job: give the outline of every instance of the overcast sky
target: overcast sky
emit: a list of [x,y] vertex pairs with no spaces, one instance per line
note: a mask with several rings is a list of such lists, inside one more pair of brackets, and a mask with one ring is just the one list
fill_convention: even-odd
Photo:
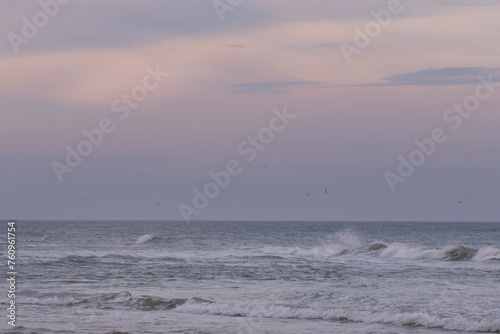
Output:
[[[325,220],[500,221],[500,2],[495,0],[402,0],[397,7],[392,1],[304,0],[220,0],[215,7],[212,0],[146,1],[46,0],[25,2],[0,2],[0,169],[0,212],[3,219],[138,219],[183,220],[180,206],[191,220]],[[229,161],[237,161],[239,169],[224,188],[220,187],[204,201],[193,189],[201,190],[213,181],[209,173],[225,170]],[[68,150],[86,149],[90,143],[92,152],[73,168],[66,161]],[[103,125],[108,132],[91,144],[84,134]],[[415,140],[431,139],[436,129],[441,135],[420,154]],[[252,160],[249,137],[260,133],[267,143],[257,142]],[[405,166],[401,175],[400,159],[418,161],[418,166]]]

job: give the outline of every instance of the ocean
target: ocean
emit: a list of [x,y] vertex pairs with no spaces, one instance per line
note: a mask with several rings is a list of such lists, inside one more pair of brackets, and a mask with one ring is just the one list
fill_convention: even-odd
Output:
[[[16,327],[7,324],[8,284],[4,278],[1,286],[1,303],[4,314],[0,329],[2,333],[42,334],[79,333],[135,333],[249,333],[418,333],[422,334],[500,332],[500,223],[365,222],[213,222],[71,221],[17,221],[16,226]],[[0,253],[7,264],[7,222],[3,221],[6,236],[0,241]],[[3,265],[5,278],[8,269]]]

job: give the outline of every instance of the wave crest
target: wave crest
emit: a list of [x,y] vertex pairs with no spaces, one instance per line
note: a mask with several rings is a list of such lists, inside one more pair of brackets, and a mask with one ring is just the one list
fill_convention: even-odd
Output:
[[142,244],[152,240],[156,238],[155,236],[148,234],[146,234],[139,237],[138,238],[136,242],[136,244]]
[[456,246],[446,252],[446,257],[444,258],[445,260],[454,261],[459,261],[468,260],[472,258],[479,251],[476,249],[470,248],[462,246]]
[[489,246],[478,249],[466,247],[461,245],[455,246],[449,246],[441,248],[429,249],[414,248],[404,244],[396,243],[390,245],[379,253],[377,257],[386,258],[393,258],[419,260],[434,260],[457,261],[482,261],[500,259],[500,250],[494,248]]
[[112,303],[116,303],[131,306],[137,309],[145,311],[158,310],[170,310],[175,308],[187,302],[187,299],[176,298],[174,299],[166,299],[161,297],[144,295],[137,296],[130,293],[126,291],[123,291],[119,293],[115,293],[105,294],[100,296],[101,302],[105,304]]
[[387,248],[387,245],[381,242],[375,241],[377,242],[373,242],[368,245],[368,250],[375,251]]

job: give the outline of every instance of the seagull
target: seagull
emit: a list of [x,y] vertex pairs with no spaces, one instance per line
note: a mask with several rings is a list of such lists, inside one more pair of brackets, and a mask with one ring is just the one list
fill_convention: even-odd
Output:
[[459,204],[461,204],[461,201],[458,201]]
[[159,202],[155,203],[158,205],[161,203]]
[[328,194],[328,191],[326,187],[325,190],[325,194]]
[[310,194],[310,193],[309,191],[306,196],[307,198]]
[[269,166],[269,164],[264,164],[263,166],[264,168],[268,168]]

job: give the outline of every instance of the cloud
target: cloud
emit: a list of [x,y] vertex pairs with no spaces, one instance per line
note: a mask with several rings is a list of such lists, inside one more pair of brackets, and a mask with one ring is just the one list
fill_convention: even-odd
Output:
[[446,67],[444,68],[431,68],[413,72],[394,75],[384,78],[385,81],[395,85],[467,85],[476,82],[478,76],[486,76],[492,73],[498,75],[499,68],[473,67]]
[[467,85],[476,84],[479,76],[486,77],[492,74],[493,78],[492,82],[500,82],[500,67],[495,68],[477,67],[447,67],[443,68],[432,68],[405,73],[393,75],[384,78],[382,83],[367,84],[347,85],[345,86],[411,86],[434,85],[444,86],[447,85]]
[[322,48],[336,47],[340,47],[338,46],[342,44],[343,43],[324,43],[320,44],[317,44],[314,46]]
[[[57,15],[49,21],[29,43],[20,47],[22,54],[32,54],[94,48],[103,49],[121,48],[174,39],[182,37],[208,36],[226,33],[228,30],[234,32],[262,26],[266,21],[268,26],[273,20],[271,14],[258,6],[248,5],[229,14],[224,22],[220,21],[211,1],[185,0],[180,1],[172,0],[150,0],[146,5],[130,0],[104,2],[95,0],[88,0],[80,2],[72,2],[61,7]],[[6,35],[10,32],[21,34],[22,22],[23,17],[31,18],[36,12],[42,10],[38,5],[27,6],[22,4],[14,5],[1,3],[0,8],[0,18],[5,19],[0,22],[0,33]],[[14,55],[9,41],[6,37],[0,43],[0,55]],[[5,18],[3,14],[7,11],[11,14]]]
[[[491,73],[498,76],[500,68],[470,67],[447,67],[438,69],[434,68],[426,69],[413,72],[394,75],[384,78],[389,84],[398,85],[455,85],[472,84],[477,82],[477,77],[482,76],[487,76]],[[500,78],[496,78],[495,82],[500,79]]]
[[307,88],[316,87],[323,84],[322,82],[312,81],[269,81],[265,82],[254,82],[242,83],[227,85],[230,87],[235,88],[235,92],[239,93],[256,94],[266,93],[275,94],[280,94],[289,92],[292,88],[296,87]]
[[[348,24],[353,20],[367,21],[372,11],[379,11],[387,7],[387,0],[359,1],[330,1],[320,0],[300,1],[278,0],[272,1],[262,0],[246,1],[232,11],[226,12],[225,20],[221,22],[211,1],[187,0],[149,0],[146,5],[132,0],[114,0],[106,1],[89,0],[70,3],[61,7],[57,15],[26,45],[21,46],[21,54],[39,53],[94,48],[104,49],[119,48],[170,40],[177,38],[218,35],[225,34],[229,31],[233,33],[261,29],[290,24],[312,22],[324,22]],[[440,0],[422,0],[417,4],[414,0],[411,6],[405,1],[405,10],[398,18],[419,17],[427,17],[438,13],[455,11],[456,6],[474,6],[499,5],[497,0]],[[0,31],[4,36],[11,32],[20,34],[23,25],[22,17],[32,18],[35,13],[41,9],[37,3],[28,4],[21,2],[1,2],[0,7]],[[13,55],[13,51],[7,38],[0,40],[0,55]],[[335,46],[325,42],[320,47]]]

